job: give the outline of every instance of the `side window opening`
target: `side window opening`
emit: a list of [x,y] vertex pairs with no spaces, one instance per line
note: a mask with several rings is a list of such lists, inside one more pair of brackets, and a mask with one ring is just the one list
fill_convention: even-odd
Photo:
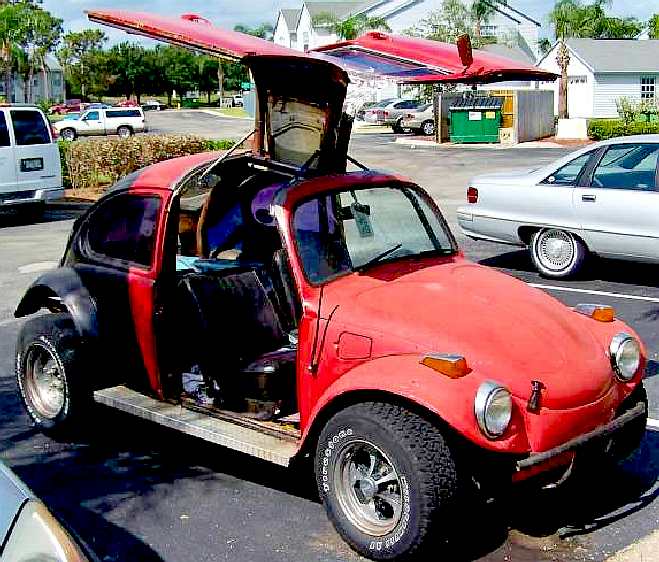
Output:
[[86,241],[89,248],[95,255],[149,268],[152,264],[161,205],[161,198],[154,196],[120,195],[107,201],[92,214],[86,235]]
[[607,151],[595,169],[592,182],[593,187],[615,189],[622,189],[642,191],[654,191],[657,187],[656,182],[657,166],[659,155],[659,144],[624,144],[611,146]]

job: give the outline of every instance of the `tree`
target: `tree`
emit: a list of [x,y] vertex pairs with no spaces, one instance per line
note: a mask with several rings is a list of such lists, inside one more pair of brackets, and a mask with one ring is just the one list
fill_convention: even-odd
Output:
[[101,30],[87,29],[80,32],[68,32],[63,39],[63,46],[57,52],[58,58],[68,78],[79,83],[82,98],[86,98],[88,87],[91,81],[89,71],[93,72],[100,52],[107,40],[107,36]]
[[253,28],[242,24],[238,24],[234,26],[234,31],[258,37],[267,40],[271,40],[274,29],[272,25],[268,23],[263,23],[258,26]]
[[487,23],[495,11],[495,5],[488,0],[473,0],[470,10],[471,18],[474,24],[474,34],[476,39],[479,40],[482,38],[482,25]]
[[110,90],[129,99],[135,96],[139,104],[141,100],[141,95],[151,90],[153,85],[152,77],[164,70],[156,67],[155,57],[152,52],[147,50],[141,45],[124,42],[112,47],[107,54],[106,67],[110,80]]
[[28,33],[27,19],[24,16],[30,4],[20,2],[0,5],[0,68],[4,74],[5,89],[7,101],[11,101],[13,88],[12,73],[15,61],[16,48],[25,43]]
[[608,0],[596,0],[590,4],[582,4],[577,0],[558,0],[549,15],[549,20],[554,26],[556,37],[559,43],[556,60],[561,71],[559,90],[559,118],[568,118],[568,68],[570,61],[570,54],[566,42],[567,38],[576,37],[601,38],[633,38],[642,30],[642,24],[633,18],[617,18],[607,16],[604,9],[608,4]]
[[364,14],[358,14],[342,20],[328,12],[323,12],[316,15],[313,20],[313,26],[320,26],[324,25],[330,28],[340,39],[351,40],[370,30],[392,31],[384,18],[376,17],[369,17]]
[[[406,31],[407,34],[437,41],[452,43],[456,40],[459,35],[469,33],[471,29],[471,16],[470,12],[461,0],[444,0],[440,9],[429,13],[427,17],[420,21],[418,25],[411,29]],[[478,42],[474,41],[475,46],[478,46]]]
[[168,99],[168,105],[171,105],[174,91],[178,92],[179,96],[192,89],[197,85],[198,77],[198,66],[196,62],[195,57],[191,52],[181,48],[170,46],[160,46],[156,46],[155,55],[159,78],[158,89],[166,92]]
[[659,39],[659,13],[652,16],[648,23],[649,35],[650,39]]

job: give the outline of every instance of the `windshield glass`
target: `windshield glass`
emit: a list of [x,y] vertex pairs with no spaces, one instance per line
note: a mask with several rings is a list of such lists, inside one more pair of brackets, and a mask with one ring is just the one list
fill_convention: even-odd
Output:
[[342,274],[369,269],[379,263],[411,256],[428,255],[445,255],[454,253],[455,249],[452,239],[438,212],[418,191],[406,186],[388,186],[327,193],[300,204],[294,213],[293,226],[298,249],[306,276],[313,283],[321,283]]

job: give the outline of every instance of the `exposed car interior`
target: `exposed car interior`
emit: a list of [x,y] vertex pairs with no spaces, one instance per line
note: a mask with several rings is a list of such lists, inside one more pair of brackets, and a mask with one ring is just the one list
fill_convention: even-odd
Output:
[[176,337],[181,343],[173,366],[170,393],[181,396],[191,406],[239,413],[255,420],[272,420],[289,416],[297,411],[295,383],[296,329],[299,305],[279,233],[269,209],[274,197],[296,177],[297,169],[264,160],[250,154],[232,156],[186,179],[180,190],[176,270],[175,311]]

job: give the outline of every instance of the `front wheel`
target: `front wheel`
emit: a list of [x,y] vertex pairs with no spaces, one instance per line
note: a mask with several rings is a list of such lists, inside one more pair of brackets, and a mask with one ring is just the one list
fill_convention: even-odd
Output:
[[19,334],[16,352],[16,376],[21,399],[29,416],[36,427],[45,432],[54,433],[62,432],[70,427],[72,422],[92,401],[90,389],[82,377],[84,371],[83,346],[71,318],[68,314],[58,313],[31,318],[25,322]]
[[66,141],[73,141],[76,139],[77,135],[75,129],[69,128],[65,128],[67,129],[63,129],[60,133],[61,138]]
[[534,264],[541,275],[552,278],[565,278],[573,276],[580,270],[587,257],[588,251],[584,243],[572,233],[563,230],[548,228],[536,232],[532,237],[530,247],[531,256]]
[[386,403],[365,403],[346,408],[332,418],[321,433],[316,451],[315,468],[319,492],[329,517],[339,534],[357,552],[375,560],[388,560],[424,550],[433,542],[444,537],[454,507],[457,488],[456,466],[452,454],[439,430],[426,420],[403,408]]

